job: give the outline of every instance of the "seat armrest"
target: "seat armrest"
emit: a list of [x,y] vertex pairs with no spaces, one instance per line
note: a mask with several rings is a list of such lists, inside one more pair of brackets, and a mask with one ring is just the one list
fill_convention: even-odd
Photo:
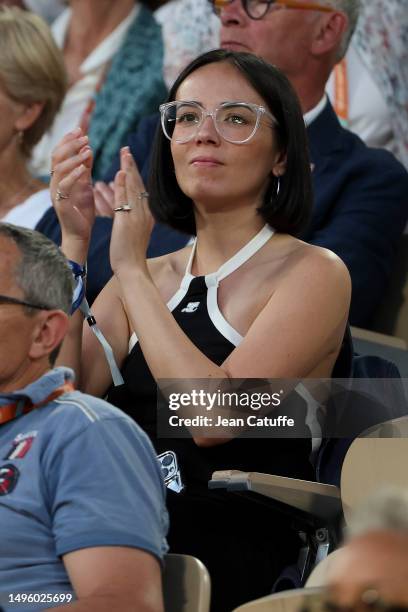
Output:
[[245,472],[234,470],[224,470],[213,473],[209,486],[210,489],[222,488],[231,491],[251,491],[292,507],[325,522],[331,522],[339,516],[342,510],[340,491],[338,487],[314,482],[254,472]]

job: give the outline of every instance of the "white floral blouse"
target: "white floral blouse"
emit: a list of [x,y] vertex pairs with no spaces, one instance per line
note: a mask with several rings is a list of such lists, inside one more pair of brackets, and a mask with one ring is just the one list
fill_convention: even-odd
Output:
[[408,169],[408,0],[363,0],[360,19],[353,39],[353,43],[384,95],[389,111],[396,144],[396,149],[395,153]]

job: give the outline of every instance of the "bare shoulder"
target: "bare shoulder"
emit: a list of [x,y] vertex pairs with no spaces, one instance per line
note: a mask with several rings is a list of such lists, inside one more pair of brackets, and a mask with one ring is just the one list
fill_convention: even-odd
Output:
[[190,253],[191,253],[191,246],[187,246],[179,250],[159,257],[147,259],[148,268],[153,280],[157,284],[161,284],[161,281],[165,278],[181,279],[184,275]]
[[343,260],[332,251],[328,249],[300,242],[303,256],[301,260],[303,267],[310,269],[311,273],[318,273],[323,275],[324,282],[330,278],[335,282],[342,282],[346,286],[351,285],[351,279],[347,268]]
[[344,292],[347,294],[351,292],[351,279],[347,268],[343,261],[333,252],[328,249],[308,244],[302,241],[288,236],[288,240],[286,245],[287,251],[285,270],[285,275],[288,281],[294,278],[303,284],[306,283],[316,288],[320,287],[335,288],[340,292]]
[[279,235],[276,240],[275,249],[271,247],[269,256],[272,264],[274,259],[278,256],[279,264],[277,273],[274,277],[272,285],[273,289],[271,296],[272,301],[276,304],[277,300],[281,303],[295,302],[299,308],[317,313],[326,313],[330,312],[341,318],[347,315],[351,299],[351,280],[347,268],[341,259],[330,250],[312,245],[286,235]]

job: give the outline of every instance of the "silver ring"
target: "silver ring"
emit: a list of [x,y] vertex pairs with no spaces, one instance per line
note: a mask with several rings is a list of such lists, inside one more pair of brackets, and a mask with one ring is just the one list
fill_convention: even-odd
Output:
[[145,199],[143,198],[147,198],[149,197],[149,193],[145,191],[144,192],[140,192],[140,194],[136,197],[140,200]]
[[130,205],[128,204],[124,204],[120,206],[113,209],[114,212],[129,211],[132,209]]
[[59,201],[65,199],[69,199],[69,194],[65,194],[63,193],[58,189],[57,188],[56,195],[56,200]]

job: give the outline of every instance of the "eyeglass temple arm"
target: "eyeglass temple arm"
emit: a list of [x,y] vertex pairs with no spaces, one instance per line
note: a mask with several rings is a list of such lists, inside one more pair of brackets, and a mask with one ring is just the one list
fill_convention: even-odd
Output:
[[[309,2],[298,2],[290,0],[272,0],[270,4],[275,4],[289,8],[307,10],[317,10],[325,12],[333,12],[334,8],[326,5],[321,5],[317,3]],[[233,0],[213,0],[213,3],[216,8],[220,9],[224,7],[229,4]]]
[[288,8],[307,10],[316,10],[324,12],[332,12],[336,9],[327,5],[322,5],[318,3],[310,2],[304,2],[301,0],[299,2],[288,0],[274,0],[274,3],[280,5],[285,6]]
[[25,306],[25,307],[37,309],[42,310],[49,310],[49,308],[43,305],[39,304],[33,304],[26,301],[11,297],[7,296],[4,296],[0,295],[0,302]]

